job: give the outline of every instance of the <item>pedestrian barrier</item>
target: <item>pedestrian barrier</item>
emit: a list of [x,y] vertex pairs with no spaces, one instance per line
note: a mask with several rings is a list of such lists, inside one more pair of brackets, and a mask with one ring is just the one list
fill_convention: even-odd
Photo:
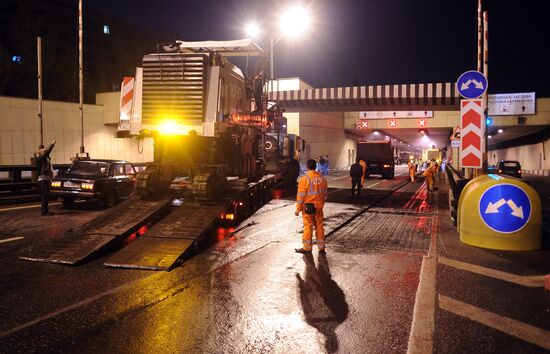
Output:
[[458,207],[458,217],[457,222],[461,241],[470,245],[492,249],[516,251],[527,251],[540,249],[542,240],[542,215],[540,198],[533,188],[521,180],[490,174],[475,178],[468,183],[461,192]]

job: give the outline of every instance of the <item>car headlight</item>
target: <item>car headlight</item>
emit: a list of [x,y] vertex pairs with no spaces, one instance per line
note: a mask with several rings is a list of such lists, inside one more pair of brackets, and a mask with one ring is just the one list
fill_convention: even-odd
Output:
[[93,190],[94,186],[94,184],[92,183],[81,183],[81,189],[89,190]]
[[56,187],[57,188],[61,187],[61,181],[53,181],[51,185],[52,187]]

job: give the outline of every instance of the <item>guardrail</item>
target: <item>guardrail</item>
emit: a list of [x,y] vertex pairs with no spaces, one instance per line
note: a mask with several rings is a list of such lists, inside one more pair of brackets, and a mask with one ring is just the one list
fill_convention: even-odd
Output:
[[[36,165],[4,165],[0,167],[0,195],[13,194],[13,195],[28,194],[32,194],[38,192],[38,186],[36,174]],[[55,173],[66,170],[71,164],[53,164],[52,167]]]
[[446,164],[445,167],[446,176],[449,187],[449,205],[451,217],[454,226],[456,226],[457,214],[458,203],[460,195],[464,187],[471,179],[466,179],[462,173],[453,168],[450,164]]
[[[36,171],[36,165],[0,165],[0,198],[10,199],[15,197],[35,195],[39,193]],[[70,164],[53,164],[52,166],[55,175],[62,173],[70,167]],[[133,165],[138,172],[143,170],[148,163],[134,163]]]

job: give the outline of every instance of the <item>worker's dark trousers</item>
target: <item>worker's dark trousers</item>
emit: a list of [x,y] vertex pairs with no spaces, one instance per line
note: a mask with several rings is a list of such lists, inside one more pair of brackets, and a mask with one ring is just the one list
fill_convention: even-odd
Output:
[[351,192],[353,196],[354,195],[355,187],[357,187],[358,193],[357,193],[359,197],[361,194],[361,177],[352,177],[352,188]]
[[42,181],[38,181],[41,193],[41,214],[49,213],[48,212],[48,208],[49,194],[51,185],[51,181],[49,180],[46,180]]

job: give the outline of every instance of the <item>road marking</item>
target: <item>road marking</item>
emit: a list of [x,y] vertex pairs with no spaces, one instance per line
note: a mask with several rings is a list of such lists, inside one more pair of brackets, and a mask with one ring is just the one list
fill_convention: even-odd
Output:
[[550,331],[545,330],[516,320],[496,314],[474,306],[439,294],[439,308],[487,326],[541,347],[550,350]]
[[412,354],[433,353],[433,341],[435,310],[436,281],[438,218],[437,215],[438,196],[436,194],[435,203],[436,207],[434,211],[435,215],[432,219],[432,223],[430,243],[428,255],[423,257],[413,313],[413,317],[409,339],[407,353]]
[[383,182],[384,181],[380,181],[371,185],[366,185],[368,186],[364,188],[367,189],[374,187],[372,186],[374,186],[379,184]]
[[337,177],[331,178],[334,180],[338,180],[342,179],[349,178],[349,176],[340,176],[342,177]]
[[505,281],[527,287],[544,287],[544,276],[522,276],[501,271],[476,265],[458,261],[443,257],[438,257],[438,262],[445,265],[458,269],[482,275]]
[[[1,207],[0,212],[8,211],[25,209],[36,208],[41,207],[41,204],[32,204],[34,205],[18,206],[19,207],[2,208]],[[50,206],[60,205],[62,203],[58,202],[52,202],[54,203],[49,203]]]
[[14,238],[2,239],[1,238],[0,243],[5,243],[18,240],[25,238],[23,237],[12,237]]

